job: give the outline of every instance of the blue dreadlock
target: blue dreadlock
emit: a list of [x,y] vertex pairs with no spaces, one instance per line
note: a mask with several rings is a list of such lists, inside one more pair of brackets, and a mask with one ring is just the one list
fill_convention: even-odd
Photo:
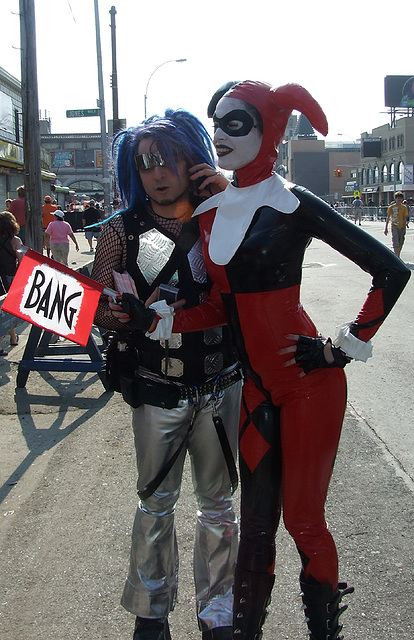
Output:
[[201,122],[192,114],[182,109],[175,110],[167,109],[164,116],[153,116],[145,121],[140,125],[119,133],[113,141],[113,155],[116,166],[118,183],[122,199],[128,203],[128,209],[145,202],[146,196],[134,159],[138,152],[138,146],[143,137],[152,137],[156,143],[159,151],[168,164],[176,170],[177,150],[180,158],[186,159],[188,167],[202,163],[215,167],[212,143],[210,136]]

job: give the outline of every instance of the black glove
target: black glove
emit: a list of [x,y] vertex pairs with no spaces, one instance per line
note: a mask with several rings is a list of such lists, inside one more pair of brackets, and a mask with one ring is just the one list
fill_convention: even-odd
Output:
[[[314,369],[321,368],[331,368],[338,367],[343,368],[352,360],[342,352],[340,348],[333,346],[330,337],[326,340],[320,337],[315,338],[300,335],[297,344],[295,359],[297,363],[303,370],[306,375]],[[331,349],[334,360],[332,363],[328,363],[325,358],[324,351],[324,347],[328,342],[331,346]]]
[[144,303],[133,295],[129,293],[123,293],[122,297],[119,301],[123,311],[129,315],[134,328],[146,332],[151,326],[156,316],[156,312],[152,309],[145,307]]

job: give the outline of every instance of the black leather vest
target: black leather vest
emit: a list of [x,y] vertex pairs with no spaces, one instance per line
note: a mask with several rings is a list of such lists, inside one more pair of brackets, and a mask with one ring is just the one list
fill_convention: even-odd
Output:
[[[178,238],[159,225],[148,213],[144,206],[123,214],[127,244],[126,269],[134,279],[140,299],[145,301],[158,284],[171,284],[179,290],[178,299],[186,298],[186,308],[194,306],[205,300],[211,287],[202,258],[200,237],[197,218],[183,224],[182,231]],[[187,385],[199,385],[236,361],[229,337],[228,327],[219,328],[183,334],[173,334],[167,344],[149,339],[142,332],[136,331],[134,337],[140,356],[141,365],[157,374]]]

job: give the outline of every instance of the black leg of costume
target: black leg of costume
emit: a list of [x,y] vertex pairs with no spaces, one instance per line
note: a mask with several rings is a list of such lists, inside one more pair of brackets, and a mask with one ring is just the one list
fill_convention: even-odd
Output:
[[216,627],[202,632],[202,640],[232,640],[232,626],[227,626],[225,627]]
[[247,464],[246,459],[240,458],[240,471],[242,487],[240,541],[234,587],[234,610],[233,637],[237,640],[259,640],[262,634],[261,629],[264,622],[274,581],[273,573],[275,557],[275,536],[280,517],[281,499],[281,458],[279,409],[268,402],[263,402],[247,417],[240,434],[249,437],[248,430],[251,430],[252,447],[257,447],[257,456],[254,463],[254,455]]
[[347,609],[347,605],[340,606],[341,601],[343,596],[352,593],[355,589],[352,587],[347,588],[347,583],[339,583],[337,588],[333,589],[332,585],[328,584],[320,584],[315,581],[304,582],[301,578],[300,582],[302,593],[303,608],[306,616],[305,620],[309,629],[309,636],[310,640],[342,640],[344,636],[339,636],[343,626],[339,624],[339,616]]

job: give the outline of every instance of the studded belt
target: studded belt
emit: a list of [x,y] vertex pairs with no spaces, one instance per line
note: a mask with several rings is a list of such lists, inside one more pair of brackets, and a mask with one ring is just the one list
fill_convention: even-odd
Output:
[[214,379],[210,380],[199,386],[179,386],[181,400],[185,400],[199,396],[211,394],[224,389],[230,386],[236,382],[242,379],[242,375],[241,370],[237,367],[231,371],[218,376]]

